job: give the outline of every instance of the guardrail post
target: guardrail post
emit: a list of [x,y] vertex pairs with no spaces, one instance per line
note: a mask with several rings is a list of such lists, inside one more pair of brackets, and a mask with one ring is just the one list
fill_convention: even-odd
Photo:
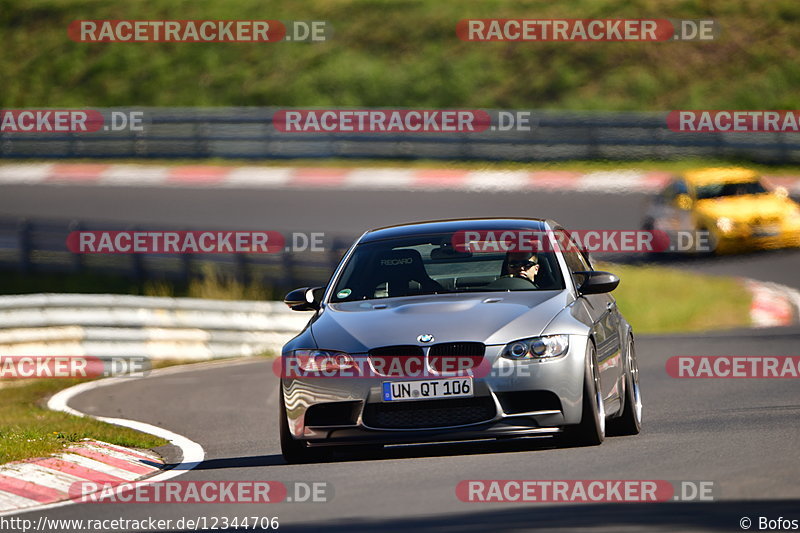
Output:
[[17,234],[19,255],[18,269],[21,273],[26,274],[32,272],[31,253],[33,247],[31,242],[32,224],[26,219],[22,219],[18,224]]
[[181,272],[182,281],[188,285],[190,281],[191,277],[191,254],[185,253],[181,255],[181,263],[182,267]]
[[[83,259],[82,254],[73,252],[71,255],[72,257],[72,270],[75,272],[81,272],[83,269]],[[82,230],[82,224],[78,221],[74,220],[70,222],[68,230],[69,233],[73,232],[77,232]]]
[[238,253],[234,255],[234,273],[236,280],[244,285],[248,285],[250,278],[248,271],[248,260],[246,254],[242,253]]
[[295,287],[294,270],[294,260],[293,253],[289,252],[284,252],[282,258],[284,273],[284,277],[283,281],[285,289],[290,290]]
[[[131,265],[133,277],[140,282],[145,279],[145,269],[144,264],[143,255],[139,253],[131,253]],[[130,228],[131,232],[139,231],[139,227],[134,226]]]

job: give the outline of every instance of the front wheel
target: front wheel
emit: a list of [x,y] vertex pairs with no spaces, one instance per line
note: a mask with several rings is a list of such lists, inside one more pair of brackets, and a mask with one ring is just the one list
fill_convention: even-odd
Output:
[[639,383],[639,373],[638,366],[633,339],[630,339],[628,350],[628,371],[625,378],[625,391],[623,412],[620,417],[609,421],[609,433],[620,436],[631,435],[635,435],[639,433],[641,429],[642,411],[642,402]]
[[590,340],[587,349],[584,377],[582,412],[581,422],[577,425],[565,427],[561,436],[561,441],[568,446],[589,446],[598,445],[604,442],[606,418],[600,383],[599,371],[595,347]]

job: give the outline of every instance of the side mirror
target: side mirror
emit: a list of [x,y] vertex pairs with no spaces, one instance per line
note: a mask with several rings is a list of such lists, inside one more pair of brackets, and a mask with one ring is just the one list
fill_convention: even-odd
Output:
[[693,202],[691,197],[687,194],[678,194],[675,199],[675,204],[678,208],[683,210],[687,210],[691,209]]
[[619,285],[620,279],[615,275],[608,272],[600,271],[581,271],[573,273],[584,276],[584,280],[577,289],[580,294],[599,294],[611,292]]
[[295,311],[307,311],[318,310],[320,307],[320,301],[315,293],[323,287],[306,287],[293,290],[286,295],[283,302],[291,309]]

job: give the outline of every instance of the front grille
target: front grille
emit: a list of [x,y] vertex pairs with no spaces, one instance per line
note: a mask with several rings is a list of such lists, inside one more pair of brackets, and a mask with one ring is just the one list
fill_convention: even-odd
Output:
[[469,369],[476,367],[481,363],[485,352],[485,345],[477,342],[457,342],[453,343],[443,343],[432,346],[429,353],[429,359],[431,368],[437,372],[441,372],[445,371],[450,372]]
[[363,415],[364,424],[370,427],[392,429],[417,429],[456,426],[477,423],[491,420],[496,414],[496,407],[490,396],[454,399],[448,400],[428,400],[404,402],[370,403],[366,405]]
[[[369,359],[376,373],[382,375],[400,377],[404,375],[405,368],[424,368],[424,360],[423,351],[421,347],[413,345],[398,345],[375,348],[369,351]],[[408,360],[413,358],[418,360],[409,364]]]

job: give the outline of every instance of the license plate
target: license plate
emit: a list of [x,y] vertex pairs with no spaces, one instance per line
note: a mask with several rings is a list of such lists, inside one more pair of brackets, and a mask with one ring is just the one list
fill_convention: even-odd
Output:
[[402,401],[468,397],[473,397],[473,383],[471,378],[461,378],[453,379],[445,379],[416,381],[382,382],[382,401]]

